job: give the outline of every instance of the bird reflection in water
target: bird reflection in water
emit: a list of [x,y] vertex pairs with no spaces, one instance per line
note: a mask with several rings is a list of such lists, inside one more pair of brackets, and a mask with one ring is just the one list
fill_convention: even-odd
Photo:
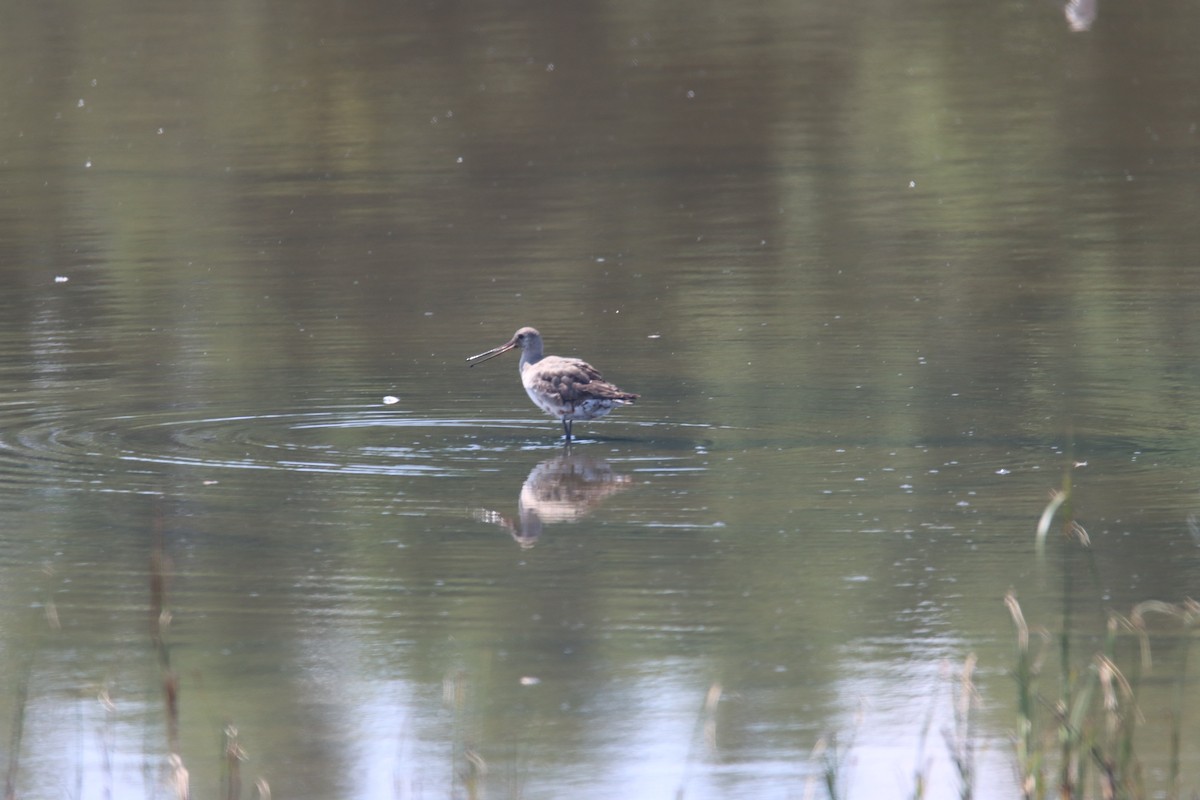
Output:
[[514,520],[495,511],[482,508],[475,513],[478,520],[502,526],[524,550],[537,544],[545,524],[577,522],[586,516],[607,498],[633,484],[630,476],[616,473],[606,461],[588,456],[565,453],[536,465],[522,485],[518,502],[518,518]]

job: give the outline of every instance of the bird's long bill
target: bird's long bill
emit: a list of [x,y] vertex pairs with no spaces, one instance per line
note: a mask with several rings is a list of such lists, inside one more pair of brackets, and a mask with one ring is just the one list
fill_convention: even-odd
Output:
[[467,362],[475,362],[468,365],[471,367],[509,351],[517,347],[517,342],[515,338],[505,344],[485,352],[467,358]]

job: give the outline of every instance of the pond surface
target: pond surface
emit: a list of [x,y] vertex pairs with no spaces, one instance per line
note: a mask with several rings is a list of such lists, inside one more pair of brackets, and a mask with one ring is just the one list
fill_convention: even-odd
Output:
[[[1016,797],[1016,631],[1003,598],[1013,591],[1035,633],[1065,634],[1071,666],[1086,672],[1109,618],[1149,599],[1178,604],[1200,587],[1200,61],[1200,6],[1029,2],[878,4],[395,4],[391,3],[121,4],[102,2],[15,6],[2,31],[0,251],[0,701],[7,785],[19,797],[175,797],[185,769],[193,795],[307,798],[792,798],[821,795],[831,765],[845,798],[959,797],[954,747],[971,745],[976,798]],[[1140,681],[1138,750],[1149,794],[1164,796],[1176,730],[1185,791],[1200,786],[1200,717],[1181,697],[1195,693],[1194,633],[1160,615],[1150,619],[1154,664]],[[465,357],[503,343],[523,324],[540,328],[550,353],[586,358],[640,401],[576,429],[573,447],[522,392],[514,354],[468,369]],[[1034,535],[1040,514],[1069,474],[1071,511],[1090,541]],[[961,672],[973,656],[976,699],[966,737],[954,734]],[[1048,708],[1057,696],[1057,637],[1041,688]],[[1116,665],[1136,671],[1136,638],[1122,636]]]

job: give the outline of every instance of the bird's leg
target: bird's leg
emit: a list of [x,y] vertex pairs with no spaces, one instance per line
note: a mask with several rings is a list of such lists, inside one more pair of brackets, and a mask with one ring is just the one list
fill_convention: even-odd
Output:
[[565,443],[570,444],[572,437],[572,420],[568,418],[563,418],[562,422],[565,434]]

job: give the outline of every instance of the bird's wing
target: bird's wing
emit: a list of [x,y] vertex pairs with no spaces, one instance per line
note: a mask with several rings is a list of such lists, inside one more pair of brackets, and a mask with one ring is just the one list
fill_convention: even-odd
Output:
[[537,365],[536,388],[539,392],[555,395],[565,404],[572,405],[591,398],[599,398],[630,402],[638,396],[623,391],[611,384],[604,381],[598,370],[582,360],[569,358],[554,357],[544,359]]

